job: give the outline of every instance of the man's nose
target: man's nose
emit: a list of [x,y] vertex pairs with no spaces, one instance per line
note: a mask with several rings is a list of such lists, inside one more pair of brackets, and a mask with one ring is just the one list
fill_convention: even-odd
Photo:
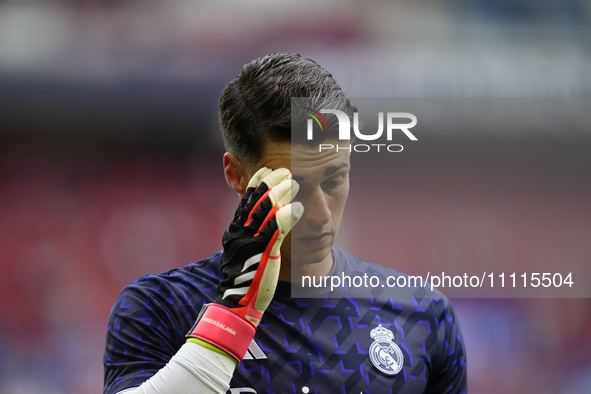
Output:
[[309,224],[322,226],[330,222],[331,216],[331,211],[328,206],[326,196],[320,187],[314,189],[308,198],[304,207],[304,218]]

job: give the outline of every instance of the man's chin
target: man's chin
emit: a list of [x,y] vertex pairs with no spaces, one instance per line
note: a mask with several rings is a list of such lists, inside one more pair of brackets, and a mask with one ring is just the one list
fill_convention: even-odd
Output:
[[320,248],[310,250],[306,248],[302,248],[294,249],[292,245],[291,258],[292,268],[292,272],[299,267],[310,266],[318,264],[324,262],[331,252],[332,244],[330,244]]

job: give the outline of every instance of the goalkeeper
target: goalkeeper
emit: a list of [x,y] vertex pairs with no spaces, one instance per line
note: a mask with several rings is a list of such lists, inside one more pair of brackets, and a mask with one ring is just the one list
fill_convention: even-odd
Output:
[[[291,97],[322,97],[322,107],[339,110],[351,116],[356,110],[334,78],[314,61],[292,54],[272,54],[256,60],[244,66],[242,73],[227,85],[220,98],[220,122],[227,152],[224,156],[224,173],[229,186],[240,195],[240,202],[232,222],[222,237],[223,251],[196,263],[160,274],[140,277],[123,289],[115,301],[108,323],[104,360],[104,394],[313,393],[466,393],[466,362],[462,334],[450,302],[436,291],[431,294],[420,288],[413,297],[374,298],[369,288],[362,298],[345,297],[338,299],[319,297],[324,289],[311,289],[310,298],[291,298],[291,277],[362,274],[387,278],[401,273],[353,257],[335,245],[349,189],[350,152],[346,150],[316,152],[299,143],[291,143]],[[303,164],[292,169],[292,162]]]

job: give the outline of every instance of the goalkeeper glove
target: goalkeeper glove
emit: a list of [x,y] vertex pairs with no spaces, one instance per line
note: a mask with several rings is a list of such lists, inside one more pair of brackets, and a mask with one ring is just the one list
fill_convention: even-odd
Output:
[[273,170],[263,167],[251,178],[246,192],[241,200],[232,222],[224,234],[222,241],[224,249],[221,260],[221,271],[224,278],[218,286],[218,296],[213,303],[204,306],[193,328],[186,336],[198,339],[221,349],[239,361],[243,358],[264,312],[272,300],[278,280],[280,267],[280,248],[284,239],[303,214],[303,205],[298,202],[291,203],[291,199],[299,189],[299,185],[291,179],[291,172],[284,168]]

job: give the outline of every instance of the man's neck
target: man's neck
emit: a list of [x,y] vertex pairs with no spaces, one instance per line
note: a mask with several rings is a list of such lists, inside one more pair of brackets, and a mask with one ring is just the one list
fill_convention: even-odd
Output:
[[318,277],[328,275],[332,270],[334,262],[334,258],[332,250],[323,261],[315,264],[309,264],[303,265],[297,264],[293,266],[290,258],[282,255],[281,260],[281,268],[279,276],[279,281],[300,283],[302,276]]

